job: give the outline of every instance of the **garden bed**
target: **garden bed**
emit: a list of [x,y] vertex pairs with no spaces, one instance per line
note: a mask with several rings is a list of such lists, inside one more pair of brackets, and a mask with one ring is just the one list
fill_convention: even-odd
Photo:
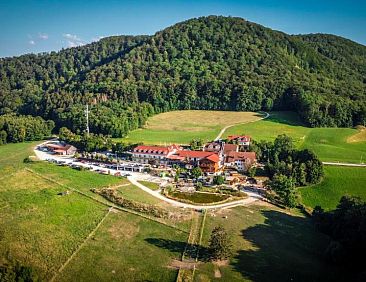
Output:
[[193,204],[201,204],[205,205],[220,203],[225,202],[229,200],[235,200],[242,199],[245,197],[231,197],[233,196],[227,194],[213,193],[203,193],[197,192],[193,193],[189,193],[174,191],[172,192],[166,193],[165,195],[170,198],[181,202]]

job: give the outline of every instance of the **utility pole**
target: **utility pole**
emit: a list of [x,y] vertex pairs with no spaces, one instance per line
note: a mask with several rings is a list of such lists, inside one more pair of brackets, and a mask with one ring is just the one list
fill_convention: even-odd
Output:
[[85,113],[86,117],[86,128],[87,136],[89,136],[89,113],[88,104],[86,104],[86,109]]

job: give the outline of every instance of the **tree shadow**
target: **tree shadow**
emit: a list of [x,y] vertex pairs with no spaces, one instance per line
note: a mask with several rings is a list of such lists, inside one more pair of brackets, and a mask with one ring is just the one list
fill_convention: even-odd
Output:
[[270,121],[275,123],[279,123],[294,126],[302,126],[307,127],[301,120],[299,116],[296,112],[290,111],[283,111],[275,112],[277,111],[273,112],[269,112],[270,116],[266,119],[266,121]]
[[261,212],[265,218],[264,224],[258,224],[241,231],[242,237],[251,243],[252,248],[248,250],[241,250],[235,255],[231,265],[245,278],[254,281],[351,281],[342,270],[326,263],[323,256],[326,246],[329,241],[328,237],[316,231],[310,220],[306,218],[296,216],[292,216],[281,212],[265,210]]

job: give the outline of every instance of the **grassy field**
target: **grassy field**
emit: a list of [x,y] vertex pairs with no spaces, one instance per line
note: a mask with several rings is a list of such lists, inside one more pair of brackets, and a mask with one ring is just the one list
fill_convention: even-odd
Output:
[[31,155],[34,155],[33,150],[34,146],[40,142],[14,143],[0,146],[0,178],[7,175],[17,171],[17,170],[26,166],[22,163],[23,159]]
[[140,183],[152,190],[155,191],[159,190],[160,188],[159,184],[153,182],[145,181],[137,181]]
[[262,115],[252,112],[209,111],[187,110],[185,111],[175,111],[164,113],[151,117],[144,129],[138,129],[129,133],[127,137],[122,139],[123,141],[132,143],[143,142],[146,144],[173,144],[171,143],[188,144],[193,138],[200,138],[206,141],[214,139],[219,133],[222,128],[228,125],[254,121],[259,119]]
[[[64,270],[58,281],[71,281],[75,280],[80,281],[175,281],[177,270],[169,267],[172,260],[180,257],[185,245],[187,234],[181,232],[154,222],[136,216],[120,213],[111,213],[92,239],[88,242]],[[153,244],[159,241],[175,241],[184,242],[179,247],[173,250],[167,250]]]
[[343,195],[359,196],[366,201],[366,168],[325,166],[325,179],[319,184],[308,187],[299,188],[303,203],[307,206],[312,207],[319,205],[328,210],[334,209]]
[[208,212],[203,237],[203,243],[207,247],[210,234],[214,227],[221,225],[226,229],[232,241],[233,247],[233,257],[227,265],[223,264],[204,263],[198,266],[195,276],[195,281],[323,281],[334,281],[335,277],[339,278],[336,268],[332,268],[325,264],[322,258],[328,241],[326,237],[320,233],[316,232],[310,220],[295,214],[287,214],[277,208],[254,206],[248,207],[239,207],[229,210],[216,211],[214,217],[212,212]]
[[[127,198],[148,203],[161,204],[158,200],[129,183],[127,179],[98,174],[87,171],[78,171],[65,167],[58,166],[44,162],[36,162],[29,164],[23,164],[23,158],[32,154],[32,149],[35,143],[25,143],[0,146],[0,166],[2,174],[0,181],[0,265],[9,261],[18,261],[22,264],[33,267],[42,280],[50,280],[58,269],[85,240],[107,213],[108,207],[74,191],[76,189],[94,198],[100,197],[91,192],[89,188],[116,187]],[[112,260],[119,266],[115,270],[125,273],[123,277],[129,280],[140,280],[144,278],[154,280],[166,279],[174,281],[175,270],[166,268],[162,264],[168,263],[172,259],[178,256],[181,250],[171,253],[153,246],[146,240],[155,236],[185,241],[186,233],[164,225],[129,213],[120,212],[117,214],[110,214],[100,228],[105,228],[114,236],[115,244],[109,244],[111,238],[104,234],[104,230],[100,235],[100,243],[105,240],[99,247],[106,252],[98,252],[99,256],[95,258],[101,266],[110,265]],[[136,228],[136,235],[131,242],[122,236],[130,236],[128,228]],[[189,230],[189,219],[177,223],[182,229]],[[110,278],[109,273],[105,272],[101,280],[106,281]],[[118,246],[120,239],[124,242],[124,246]],[[12,173],[3,173],[8,167]],[[90,269],[97,269],[94,265],[90,265]],[[62,272],[58,278],[65,277]],[[66,190],[70,193],[65,195]]]
[[43,279],[49,279],[56,270],[71,254],[95,226],[106,212],[106,206],[96,205],[93,201],[73,192],[66,196],[57,195],[66,189],[41,178],[26,170],[19,170],[14,174],[0,180],[0,204],[1,208],[0,217],[0,262],[5,262],[10,258],[18,260],[23,264],[33,266]]

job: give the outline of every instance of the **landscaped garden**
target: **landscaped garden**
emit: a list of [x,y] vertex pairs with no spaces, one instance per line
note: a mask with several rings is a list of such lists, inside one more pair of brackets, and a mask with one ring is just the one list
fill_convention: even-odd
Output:
[[225,194],[213,193],[208,193],[198,192],[190,193],[175,191],[165,194],[165,195],[171,198],[176,199],[179,201],[188,203],[199,204],[211,204],[224,201],[230,198],[230,195]]

